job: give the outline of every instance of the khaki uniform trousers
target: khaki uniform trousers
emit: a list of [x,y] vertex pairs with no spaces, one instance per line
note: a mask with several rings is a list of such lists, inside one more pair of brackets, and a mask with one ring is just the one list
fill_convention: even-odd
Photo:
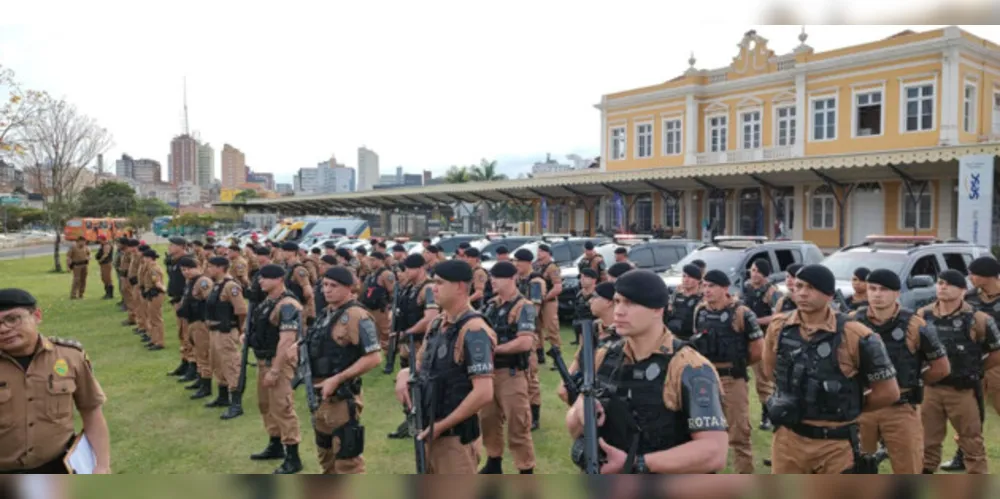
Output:
[[102,282],[105,287],[106,288],[113,285],[112,272],[112,266],[109,262],[108,264],[100,264],[100,270]]
[[729,444],[734,453],[733,463],[736,472],[742,474],[752,474],[754,470],[751,439],[751,430],[749,410],[749,388],[746,379],[737,379],[730,376],[720,376],[723,389],[722,407],[729,426],[728,430]]
[[[194,350],[193,344],[190,335],[190,327],[187,319],[182,319],[178,317],[177,320],[179,344],[179,349],[182,360],[189,362],[195,361]],[[181,302],[178,302],[172,305],[175,312],[179,309]]]
[[84,264],[73,265],[72,271],[73,275],[71,289],[71,298],[83,298],[85,291],[89,265]]
[[[332,446],[328,448],[322,448],[325,443],[321,443],[321,433],[329,439],[333,432],[348,423],[349,419],[348,405],[346,401],[333,398],[322,401],[315,414],[315,425],[316,441],[318,458],[323,474],[365,474],[365,463],[363,455],[347,459],[335,459],[340,449],[340,437],[332,435]],[[363,404],[361,395],[355,397],[356,417],[360,418]]]
[[775,387],[774,383],[765,381],[762,375],[762,363],[758,362],[752,366],[755,389],[758,396],[759,403],[763,406],[775,391]]
[[188,323],[189,336],[194,346],[194,361],[196,364],[199,377],[205,379],[210,379],[213,375],[211,351],[211,339],[210,332],[206,323],[202,321]]
[[880,437],[884,440],[894,474],[918,474],[922,473],[924,446],[924,431],[919,407],[911,404],[898,404],[871,412],[863,413],[859,418],[861,448],[863,453],[872,454],[877,451]]
[[[540,389],[539,370],[539,366],[537,356],[534,351],[529,352],[528,385],[528,390],[530,405],[541,406],[542,401]],[[538,335],[536,333],[535,342],[535,349],[536,351],[541,342]]]
[[148,324],[146,320],[146,311],[147,307],[145,301],[146,301],[142,294],[141,287],[137,285],[132,286],[133,304],[135,316],[135,319],[139,329],[148,332]]
[[230,332],[210,331],[211,352],[210,356],[212,365],[211,370],[219,385],[235,389],[238,385],[241,357],[239,331],[234,327]]
[[135,311],[136,306],[135,303],[135,297],[133,287],[129,282],[127,277],[122,277],[121,280],[122,283],[120,288],[123,301],[126,307],[128,321],[130,324],[137,325],[137,317]]
[[151,339],[152,344],[160,346],[164,346],[164,326],[162,308],[163,303],[165,299],[165,294],[161,292],[156,297],[144,301],[146,308],[146,322],[148,326],[147,331]]
[[[544,338],[551,345],[561,347],[560,326],[558,316],[558,298],[542,303],[540,317]],[[539,342],[538,347],[544,349],[544,343]]]
[[428,446],[427,459],[428,474],[477,474],[480,455],[480,438],[463,446],[459,436],[447,436],[433,440]]
[[504,424],[507,423],[507,439],[518,471],[535,468],[535,456],[531,431],[532,420],[529,403],[528,386],[528,376],[526,371],[506,368],[496,368],[493,376],[494,392],[494,400],[482,409],[479,414],[482,431],[482,439],[489,457],[502,458],[504,453]]
[[994,409],[999,416],[1000,414],[1000,367],[995,367],[986,371],[983,383],[984,385],[984,392],[986,396],[992,403]]
[[920,409],[924,430],[924,445],[923,468],[929,470],[936,470],[941,461],[942,443],[946,434],[948,421],[954,427],[958,435],[958,446],[963,452],[965,465],[968,473],[973,474],[988,473],[988,465],[982,432],[983,426],[979,416],[979,411],[973,389],[959,390],[948,386],[936,385],[925,388],[925,400]]
[[288,366],[283,367],[277,380],[273,387],[264,387],[264,380],[265,374],[272,369],[268,361],[258,361],[258,379],[257,383],[258,407],[263,419],[265,429],[270,437],[280,438],[283,445],[293,445],[301,442],[299,423],[295,412],[293,392],[291,386],[291,381],[294,373],[292,367]]
[[854,453],[849,440],[820,440],[804,437],[785,427],[779,427],[774,434],[772,444],[772,474],[841,474],[852,469],[854,465]]
[[388,348],[391,320],[390,313],[386,310],[378,310],[376,311],[370,311],[371,314],[375,323],[378,336],[378,340],[384,352]]

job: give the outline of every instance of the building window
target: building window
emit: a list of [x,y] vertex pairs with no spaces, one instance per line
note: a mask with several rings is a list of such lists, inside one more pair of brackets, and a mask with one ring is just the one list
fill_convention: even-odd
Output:
[[611,130],[611,160],[621,160],[626,158],[626,140],[627,136],[625,127],[616,127]]
[[796,126],[796,110],[795,106],[785,106],[777,109],[776,115],[777,137],[777,146],[790,146],[795,144]]
[[664,135],[664,155],[677,155],[681,154],[682,134],[682,121],[679,119],[672,119],[663,121]]
[[811,219],[810,229],[833,229],[835,224],[835,219],[836,201],[832,190],[827,186],[821,186],[814,190],[812,194],[810,203]]
[[650,233],[652,230],[652,199],[650,195],[639,195],[635,201],[635,206],[634,210],[635,216],[636,231],[640,233]]
[[672,196],[663,196],[663,203],[664,210],[663,217],[663,226],[666,228],[679,228],[681,225],[680,203],[678,199]]
[[903,94],[905,97],[905,103],[904,110],[905,116],[904,123],[905,131],[909,132],[933,130],[934,124],[934,83],[924,83],[922,84],[904,86]]
[[859,137],[870,136],[877,136],[882,134],[882,110],[883,112],[882,100],[883,94],[881,90],[874,90],[855,94],[855,123],[856,127],[855,132],[855,136]]
[[977,86],[971,83],[966,83],[964,88],[963,109],[963,130],[968,133],[975,133],[976,129],[976,114],[977,116],[976,104]]
[[727,116],[715,116],[708,118],[709,138],[709,152],[724,152],[727,148]]
[[902,228],[907,229],[930,230],[933,224],[933,200],[931,190],[931,186],[922,182],[911,184],[909,191],[904,184],[901,188],[900,197],[902,201]]
[[636,124],[636,158],[648,158],[652,156],[653,138],[653,127],[652,123]]
[[740,118],[741,116],[742,149],[759,149],[761,145],[761,112],[758,110],[754,111],[749,111],[741,113]]
[[813,101],[813,140],[834,140],[836,137],[836,97],[817,99]]

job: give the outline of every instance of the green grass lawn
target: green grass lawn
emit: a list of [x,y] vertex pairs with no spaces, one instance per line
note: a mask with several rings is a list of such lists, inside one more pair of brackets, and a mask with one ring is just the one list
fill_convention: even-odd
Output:
[[[84,344],[108,398],[104,410],[112,432],[112,470],[119,473],[270,473],[278,462],[251,462],[247,456],[261,450],[268,441],[256,405],[256,372],[249,372],[244,416],[227,422],[219,420],[221,410],[203,408],[205,400],[193,401],[175,378],[166,375],[179,361],[175,319],[168,303],[164,305],[167,350],[149,353],[129,327],[119,325],[125,317],[112,300],[100,300],[103,293],[98,266],[91,265],[86,299],[69,301],[70,273],[51,274],[51,255],[20,260],[0,261],[0,287],[22,287],[35,295],[43,312],[42,334],[77,339]],[[413,443],[408,440],[389,440],[384,436],[395,428],[404,416],[393,392],[393,376],[382,375],[380,367],[365,377],[365,406],[361,421],[367,428],[365,456],[368,474],[413,473]],[[569,458],[570,439],[564,427],[565,407],[555,394],[559,378],[546,363],[541,372],[543,388],[542,428],[533,434],[537,459],[536,473],[578,473]],[[296,398],[302,433],[301,452],[307,473],[319,472],[305,398],[300,389]],[[754,429],[753,438],[758,473],[770,472],[759,461],[770,452],[771,433],[756,430],[760,413],[755,392],[751,388],[751,411]],[[1000,419],[989,409],[986,438],[991,470],[1000,470]],[[950,456],[955,446],[950,436],[945,443],[945,456]],[[563,336],[567,351],[573,333],[564,327]],[[506,472],[516,471],[509,456],[504,463]]]

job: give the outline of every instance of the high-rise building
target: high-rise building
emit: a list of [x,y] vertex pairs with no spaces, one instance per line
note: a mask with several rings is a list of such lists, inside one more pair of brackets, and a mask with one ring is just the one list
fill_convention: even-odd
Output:
[[131,179],[141,183],[155,183],[162,182],[161,171],[161,166],[159,162],[154,160],[145,158],[136,160],[127,154],[123,154],[121,159],[116,160],[115,171],[116,176],[122,179]]
[[198,143],[193,137],[187,134],[183,134],[174,138],[171,142],[171,150],[169,158],[169,182],[175,186],[184,182],[196,183],[197,171]]
[[247,172],[244,153],[229,144],[224,144],[221,154],[222,188],[226,189],[236,189],[239,185],[247,182]]
[[116,176],[130,179],[134,178],[134,161],[132,157],[123,153],[122,158],[115,161],[116,169]]
[[196,179],[199,186],[206,189],[210,186],[214,178],[214,150],[208,143],[198,144],[197,169]]
[[298,193],[314,193],[318,192],[318,167],[313,167],[309,168],[300,168],[298,172],[293,179],[294,187],[294,191]]
[[255,172],[248,167],[247,182],[261,184],[266,190],[273,191],[275,190],[275,185],[274,174],[269,172]]
[[358,148],[358,164],[357,191],[371,190],[375,184],[379,183],[379,156],[373,151],[363,146]]
[[294,189],[293,184],[283,183],[277,183],[276,186],[276,192],[280,194],[284,194],[293,193]]

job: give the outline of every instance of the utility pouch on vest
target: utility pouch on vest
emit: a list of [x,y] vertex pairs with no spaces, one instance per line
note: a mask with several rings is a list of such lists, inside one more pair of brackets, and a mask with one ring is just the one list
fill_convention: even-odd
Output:
[[798,400],[786,394],[780,393],[775,393],[764,403],[769,420],[776,426],[790,426],[797,425],[801,420],[801,414],[799,408],[800,404]]
[[340,447],[336,455],[336,459],[349,459],[354,458],[362,454],[364,449],[365,434],[365,430],[364,426],[360,424],[357,418],[356,408],[356,404],[352,396],[346,400],[348,406],[349,420],[346,424],[335,430],[334,435],[340,438]]

